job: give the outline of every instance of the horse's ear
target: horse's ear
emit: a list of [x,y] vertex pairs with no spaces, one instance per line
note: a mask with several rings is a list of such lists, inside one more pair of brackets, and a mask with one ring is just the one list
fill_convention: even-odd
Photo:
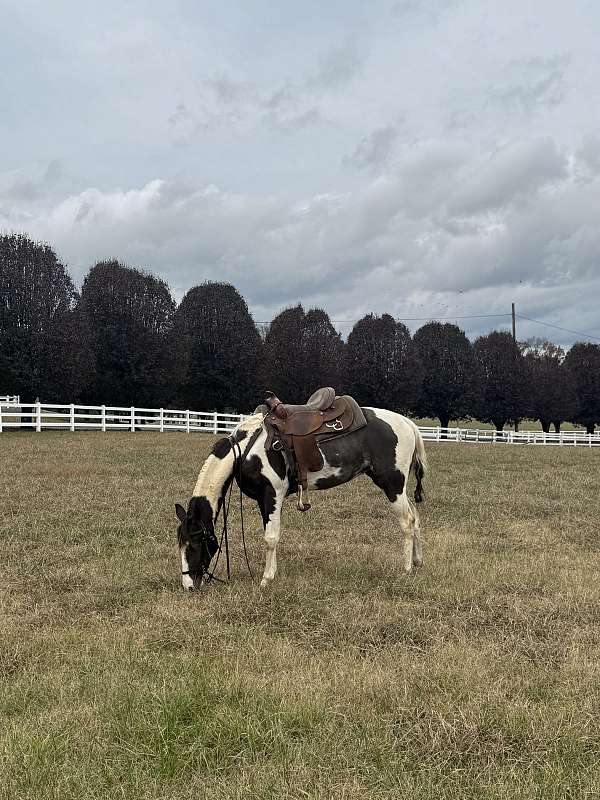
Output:
[[180,522],[184,522],[185,521],[187,517],[187,513],[183,507],[178,503],[175,504],[175,509],[177,517],[180,521]]

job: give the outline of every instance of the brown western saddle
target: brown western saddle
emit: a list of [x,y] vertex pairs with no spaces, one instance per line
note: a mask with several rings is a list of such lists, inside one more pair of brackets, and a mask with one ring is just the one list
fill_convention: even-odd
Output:
[[[268,392],[264,404],[256,410],[264,414],[264,424],[268,434],[266,448],[276,450],[285,450],[295,471],[298,484],[298,510],[307,511],[310,507],[308,500],[308,472],[318,472],[324,465],[323,457],[318,447],[318,443],[349,434],[367,425],[363,411],[351,396],[336,396],[334,388],[326,387],[317,390],[304,405],[283,404],[272,392]],[[305,503],[303,496],[304,492],[307,496]]]

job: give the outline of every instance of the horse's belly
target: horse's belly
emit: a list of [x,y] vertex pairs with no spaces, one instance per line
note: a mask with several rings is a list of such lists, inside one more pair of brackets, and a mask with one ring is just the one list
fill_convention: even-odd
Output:
[[324,465],[322,469],[317,472],[308,472],[307,478],[309,487],[317,489],[326,489],[341,485],[347,482],[364,471],[366,465],[356,463],[338,464],[330,464],[324,456]]

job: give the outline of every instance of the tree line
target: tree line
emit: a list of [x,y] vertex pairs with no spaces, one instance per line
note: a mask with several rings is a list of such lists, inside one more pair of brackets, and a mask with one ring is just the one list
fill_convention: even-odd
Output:
[[51,248],[20,234],[0,235],[0,393],[20,394],[23,401],[63,402],[247,412],[255,408],[268,387],[289,402],[303,402],[318,386],[331,385],[340,393],[352,394],[360,403],[435,418],[446,428],[452,420],[471,418],[493,423],[498,429],[526,418],[539,419],[545,431],[568,420],[584,426],[589,433],[600,423],[600,345],[578,341],[567,351],[545,340],[514,341],[508,332],[494,331],[471,342],[457,325],[435,321],[425,324],[412,335],[406,326],[389,315],[368,314],[355,324],[345,343],[324,310],[295,306],[284,310],[260,333],[241,294],[230,284],[209,281],[190,289],[177,306],[165,281],[112,259],[91,267],[79,293],[66,269]]

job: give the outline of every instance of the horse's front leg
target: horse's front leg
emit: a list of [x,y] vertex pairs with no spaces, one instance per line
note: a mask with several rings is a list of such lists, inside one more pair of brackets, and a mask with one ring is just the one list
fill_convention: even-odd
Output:
[[265,491],[263,499],[261,503],[261,509],[265,534],[264,538],[266,546],[266,553],[265,568],[260,586],[264,588],[274,579],[277,569],[277,563],[276,550],[280,535],[280,529],[281,511],[286,492],[277,491],[270,485]]

